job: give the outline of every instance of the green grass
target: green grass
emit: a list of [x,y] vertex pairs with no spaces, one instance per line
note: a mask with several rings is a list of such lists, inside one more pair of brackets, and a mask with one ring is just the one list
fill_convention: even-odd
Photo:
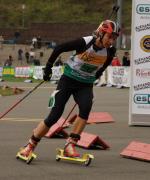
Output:
[[15,89],[8,86],[5,86],[1,87],[0,85],[0,95],[3,96],[9,96],[22,93],[24,90],[19,91],[21,90],[17,90],[15,94],[14,90]]
[[[3,96],[8,96],[22,93],[24,90],[17,90],[16,94],[15,92],[14,94],[14,88],[12,88],[8,86],[5,88],[3,87],[5,86],[0,86],[0,95]],[[32,78],[22,78],[8,77],[3,77],[2,79],[7,82],[24,82],[26,80],[32,80],[32,83],[39,83],[44,80],[36,80]]]
[[13,82],[24,82],[26,80],[32,80],[33,83],[39,83],[44,80],[38,80],[31,78],[23,78],[9,77],[4,77],[2,78],[4,81]]
[[[38,0],[2,0],[0,2],[0,10],[1,8],[0,15],[1,19],[0,23],[0,27],[4,27],[13,28],[13,27],[22,28],[22,21],[24,17],[25,28],[26,27],[30,26],[31,23],[39,22],[46,23],[60,23],[58,22],[65,23],[70,23],[68,22],[75,23],[80,23],[99,24],[103,19],[107,17],[111,10],[116,0],[42,0],[44,1]],[[123,9],[123,16],[122,21],[124,25],[127,29],[130,29],[131,23],[131,11],[132,1],[130,0],[124,0],[122,9]],[[26,4],[26,7],[23,14],[22,5],[22,4]]]
[[0,95],[3,96],[9,96],[14,94],[12,90],[10,89],[3,90],[0,86]]

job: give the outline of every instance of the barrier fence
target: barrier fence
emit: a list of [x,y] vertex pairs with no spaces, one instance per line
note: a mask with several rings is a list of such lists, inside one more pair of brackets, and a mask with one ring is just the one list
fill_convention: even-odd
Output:
[[[121,85],[119,86],[130,87],[130,67],[118,66],[109,66],[107,70],[107,71],[104,72],[100,80],[100,83],[103,84],[110,84],[116,86]],[[19,66],[15,67],[0,67],[0,77],[5,77],[9,76],[16,77],[32,78],[37,79],[42,79],[43,77],[43,70],[44,66]],[[52,68],[52,80],[59,80],[61,76],[63,73],[63,66],[57,66]]]

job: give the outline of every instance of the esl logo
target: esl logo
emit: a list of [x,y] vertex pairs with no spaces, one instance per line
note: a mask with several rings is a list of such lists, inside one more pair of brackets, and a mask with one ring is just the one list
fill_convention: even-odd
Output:
[[150,13],[150,4],[138,4],[136,10],[136,11],[138,14],[142,14],[149,15]]
[[134,97],[134,102],[137,104],[150,104],[150,94],[135,94]]
[[142,50],[146,52],[150,52],[150,35],[147,35],[143,37],[140,42],[140,46]]

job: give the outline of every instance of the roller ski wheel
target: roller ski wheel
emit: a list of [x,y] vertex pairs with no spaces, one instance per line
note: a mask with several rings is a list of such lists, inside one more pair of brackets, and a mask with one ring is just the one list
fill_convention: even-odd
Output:
[[64,150],[62,149],[58,149],[60,148],[56,149],[56,161],[64,160],[67,161],[80,163],[86,165],[84,166],[89,166],[92,161],[94,158],[95,157],[91,154],[87,154],[87,153],[82,155],[82,157],[69,157],[64,155]]
[[25,164],[30,164],[32,161],[33,160],[37,158],[37,155],[32,152],[30,153],[28,157],[21,155],[20,153],[22,149],[17,153],[16,158],[17,159],[23,160],[23,161],[27,163]]

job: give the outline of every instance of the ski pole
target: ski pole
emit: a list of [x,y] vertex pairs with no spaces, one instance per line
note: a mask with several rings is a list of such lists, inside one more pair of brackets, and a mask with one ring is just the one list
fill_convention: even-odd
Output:
[[108,17],[105,19],[110,19],[115,13],[116,15],[120,7],[118,5],[114,5],[112,8],[112,10]]
[[61,127],[63,127],[63,126],[67,121],[71,114],[75,108],[77,104],[75,103],[74,105],[67,116],[65,120],[62,124]]
[[0,120],[2,118],[9,112],[13,109],[21,102],[27,97],[34,91],[42,84],[46,81],[42,81],[30,91],[23,97],[20,99],[15,103],[7,110],[2,114],[0,116]]

